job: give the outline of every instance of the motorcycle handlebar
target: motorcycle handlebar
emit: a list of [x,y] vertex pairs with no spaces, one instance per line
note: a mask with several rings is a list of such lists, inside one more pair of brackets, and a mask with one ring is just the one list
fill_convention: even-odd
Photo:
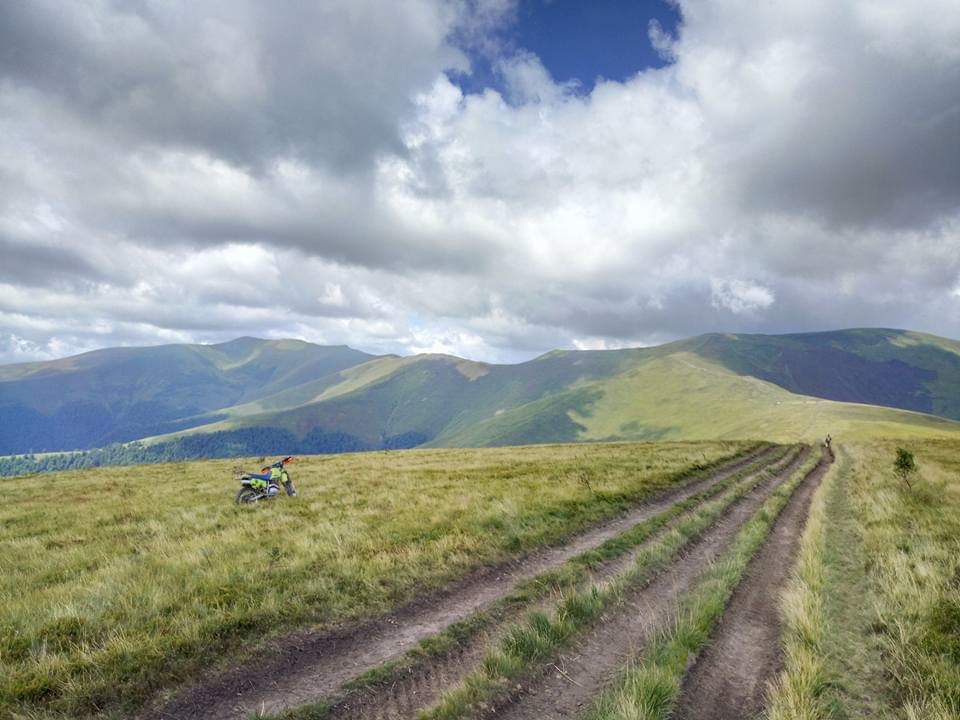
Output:
[[261,472],[265,472],[275,467],[279,467],[281,468],[285,465],[295,460],[294,456],[288,456],[270,465],[261,468]]

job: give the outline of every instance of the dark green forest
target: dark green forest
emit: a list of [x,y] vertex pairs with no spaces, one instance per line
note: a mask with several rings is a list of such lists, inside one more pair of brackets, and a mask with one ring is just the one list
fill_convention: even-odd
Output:
[[272,427],[249,427],[235,430],[185,436],[174,440],[150,444],[139,443],[113,444],[103,448],[73,452],[36,455],[24,454],[0,458],[0,477],[19,476],[47,472],[108,466],[185,461],[190,460],[292,454],[324,454],[406,448],[414,447],[426,441],[427,437],[417,433],[408,433],[384,438],[374,445],[342,432],[325,432],[316,428],[301,439],[288,430]]

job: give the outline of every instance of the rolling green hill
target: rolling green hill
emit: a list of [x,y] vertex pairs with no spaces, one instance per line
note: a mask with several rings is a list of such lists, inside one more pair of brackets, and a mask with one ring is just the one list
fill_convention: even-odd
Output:
[[604,351],[554,351],[530,361],[512,365],[485,364],[445,355],[373,356],[344,347],[322,347],[298,341],[268,341],[246,338],[214,346],[183,345],[106,350],[53,362],[0,367],[0,409],[3,413],[0,453],[81,448],[139,439],[145,442],[119,454],[137,461],[283,452],[330,452],[419,446],[463,446],[616,439],[811,438],[828,432],[858,436],[955,434],[960,416],[960,342],[899,330],[861,329],[780,336],[709,334],[657,347]]
[[196,418],[212,411],[281,392],[309,381],[321,382],[324,377],[372,357],[347,347],[323,347],[295,340],[266,341],[247,337],[217,345],[170,345],[155,347],[105,349],[55,361],[0,366],[0,454],[30,451],[73,450],[129,440],[210,421],[209,417]]
[[[380,358],[339,373],[339,382],[327,385],[320,396],[306,403],[279,407],[281,399],[295,399],[289,394],[260,401],[257,407],[275,406],[271,411],[250,413],[250,406],[224,409],[215,423],[188,431],[190,433],[270,427],[286,430],[301,438],[318,429],[348,434],[366,448],[415,446],[467,427],[515,407],[524,405],[582,382],[610,377],[632,366],[643,351],[622,351],[553,352],[529,362],[515,365],[493,365],[473,362],[447,355],[423,355],[410,358]],[[158,441],[181,437],[185,433],[175,433],[170,436],[152,439]],[[557,439],[554,433],[543,437],[542,442]]]
[[960,433],[960,423],[926,414],[869,405],[839,402],[791,393],[769,382],[737,374],[719,364],[689,352],[679,352],[647,359],[617,376],[588,383],[501,414],[463,430],[437,438],[434,444],[450,446],[480,446],[535,442],[551,434],[578,441],[766,438],[777,442],[792,439],[816,440],[829,433],[848,439],[871,437],[930,437]]
[[960,420],[960,342],[921,333],[886,329],[856,329],[842,331],[784,335],[735,335],[713,334],[684,341],[681,345],[738,373],[763,379],[796,393],[829,399],[886,406],[918,411]]
[[[225,440],[268,427],[284,431],[284,437],[310,438],[306,450],[319,451],[416,446],[479,446],[598,440],[725,438],[811,439],[829,432],[859,437],[953,434],[960,424],[930,414],[864,403],[871,397],[907,407],[951,407],[958,385],[951,388],[949,379],[960,367],[957,343],[927,336],[889,331],[854,331],[797,336],[707,335],[658,347],[610,351],[555,351],[518,365],[488,365],[440,355],[380,358],[340,372],[336,382],[325,381],[321,392],[294,390],[247,405],[223,410],[219,421],[187,432],[219,432]],[[796,391],[818,390],[863,400],[846,403]],[[154,439],[175,443],[184,433]]]

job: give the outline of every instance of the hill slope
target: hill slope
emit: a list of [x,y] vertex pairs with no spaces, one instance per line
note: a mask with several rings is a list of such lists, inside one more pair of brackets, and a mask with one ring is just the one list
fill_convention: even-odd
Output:
[[713,360],[738,373],[763,379],[796,393],[829,399],[886,406],[918,411],[960,420],[960,342],[921,333],[886,329],[856,329],[831,332],[779,335],[731,335],[711,334],[680,343],[705,358]]
[[[894,435],[900,432],[953,432],[954,424],[872,405],[960,417],[960,343],[921,334],[887,330],[856,330],[840,332],[777,336],[711,334],[658,347],[611,351],[554,351],[529,362],[512,365],[485,365],[447,356],[378,359],[340,373],[342,382],[326,386],[326,392],[300,405],[275,405],[271,411],[249,414],[226,410],[229,419],[207,429],[225,430],[256,427],[280,427],[302,437],[316,428],[346,433],[366,447],[427,443],[434,445],[482,445],[605,439],[640,439],[721,437],[816,436],[815,428],[832,422],[837,431],[848,428],[858,435]],[[814,397],[848,403],[813,403]]]
[[959,426],[931,416],[960,420],[960,342],[899,330],[863,329],[781,336],[710,334],[657,347],[606,351],[554,351],[530,361],[513,365],[484,364],[444,355],[372,356],[344,347],[322,347],[296,341],[241,340],[214,346],[177,346],[107,350],[49,363],[0,367],[1,453],[65,449],[147,437],[153,455],[168,459],[277,452],[327,452],[398,447],[509,444],[607,439],[754,437],[787,439],[845,432],[856,435],[953,434]]
[[646,359],[630,369],[613,377],[588,383],[496,416],[456,433],[440,436],[434,444],[450,446],[485,446],[537,441],[546,435],[558,435],[567,440],[650,440],[718,438],[723,439],[764,438],[779,442],[794,439],[814,440],[829,433],[846,438],[954,435],[960,431],[960,423],[930,415],[882,407],[833,401],[795,394],[766,381],[737,374],[719,364],[686,351]]
[[[256,407],[274,406],[270,411],[250,413],[251,406],[224,409],[218,422],[171,436],[213,431],[218,432],[257,428],[278,428],[303,438],[316,433],[337,433],[351,437],[355,448],[408,447],[426,442],[581,383],[613,376],[632,366],[644,351],[626,350],[621,351],[551,352],[535,360],[515,365],[489,365],[444,355],[422,355],[409,358],[380,358],[338,373],[339,382],[327,385],[321,395],[303,404],[283,406],[281,400],[293,398],[290,393],[256,402]],[[542,441],[561,439],[554,433],[543,436]]]
[[107,349],[49,362],[0,366],[0,453],[78,449],[133,439],[210,421],[210,417],[193,418],[215,410],[269,395],[327,376],[373,357],[346,347],[324,347],[294,340],[268,341],[248,337],[218,345],[171,345],[155,347]]

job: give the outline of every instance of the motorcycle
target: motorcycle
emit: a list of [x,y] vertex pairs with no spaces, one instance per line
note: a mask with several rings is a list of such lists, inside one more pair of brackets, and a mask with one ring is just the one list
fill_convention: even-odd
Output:
[[266,499],[274,499],[279,493],[281,483],[287,495],[292,497],[297,494],[295,487],[286,466],[294,460],[293,456],[288,456],[270,465],[261,468],[261,473],[249,473],[238,467],[234,469],[235,480],[240,481],[241,487],[236,496],[235,503],[240,504],[251,504]]

